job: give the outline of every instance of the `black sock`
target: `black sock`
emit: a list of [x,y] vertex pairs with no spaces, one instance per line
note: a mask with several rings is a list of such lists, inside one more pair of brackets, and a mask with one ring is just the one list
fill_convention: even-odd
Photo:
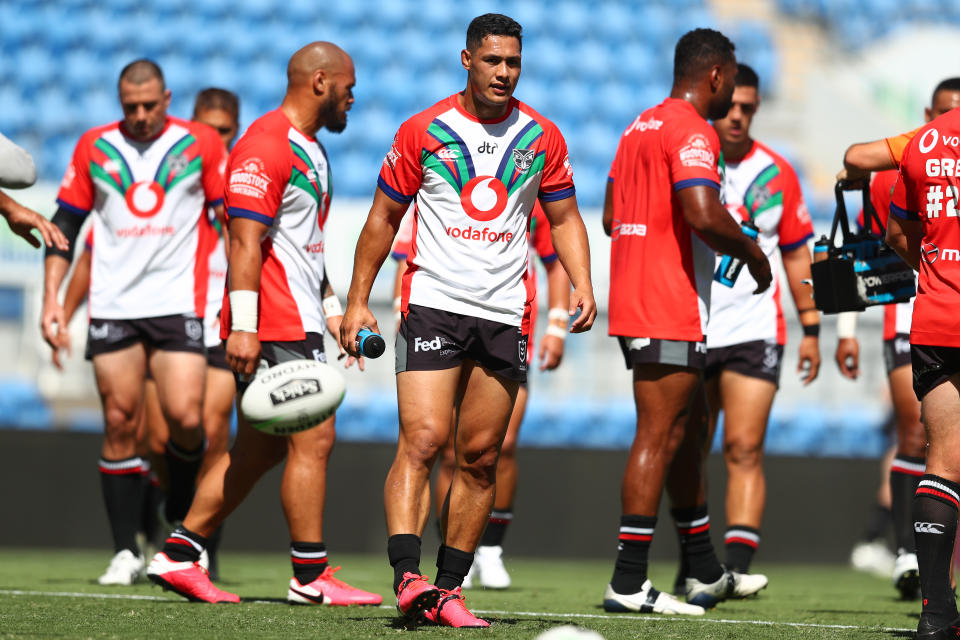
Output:
[[181,525],[171,532],[165,541],[162,551],[165,554],[173,561],[178,562],[196,562],[199,558],[202,550],[206,547],[208,543],[207,539],[194,532],[190,531]]
[[209,565],[209,574],[212,580],[219,580],[219,567],[218,552],[222,537],[224,525],[220,524],[208,538],[208,542],[206,548],[208,553]]
[[394,570],[394,581],[393,586],[395,594],[403,580],[403,575],[408,572],[417,575],[421,575],[420,567],[421,543],[420,537],[413,534],[396,534],[389,537],[388,542],[388,555],[389,561]]
[[621,515],[620,520],[618,551],[613,575],[611,579],[611,585],[614,591],[621,594],[632,594],[640,591],[647,578],[648,554],[656,522],[656,516],[629,515]]
[[892,464],[890,472],[891,510],[897,552],[916,553],[913,525],[912,510],[913,498],[916,492],[919,481],[925,470],[925,458],[919,458],[901,455],[897,455]]
[[165,516],[168,522],[181,522],[186,516],[194,495],[196,477],[203,459],[205,444],[204,442],[195,450],[187,451],[177,446],[173,441],[169,439],[165,453],[165,458],[167,463],[169,484],[165,509]]
[[474,560],[474,553],[464,551],[442,544],[438,549],[437,565],[438,571],[437,578],[434,584],[440,589],[453,590],[461,585]]
[[885,538],[887,528],[892,520],[892,516],[891,509],[876,502],[872,508],[863,537],[864,541],[871,542]]
[[924,474],[921,478],[913,500],[912,509],[923,606],[922,614],[927,617],[927,621],[938,626],[943,626],[953,621],[958,615],[955,597],[950,585],[950,565],[956,537],[960,485],[932,474]]
[[480,541],[479,546],[502,546],[507,527],[512,522],[513,516],[512,507],[502,510],[494,509],[491,513],[486,528]]
[[706,503],[695,507],[670,509],[675,522],[681,546],[681,552],[686,561],[688,569],[687,577],[691,577],[708,584],[717,581],[723,574],[723,569],[716,556],[710,537],[710,530],[708,510]]
[[140,527],[140,520],[143,509],[144,495],[144,488],[141,471],[142,461],[139,456],[118,460],[107,460],[102,457],[99,461],[99,469],[102,493],[114,543],[115,552],[127,549],[139,556],[140,551],[136,542],[136,534]]
[[295,577],[302,585],[306,585],[315,580],[328,566],[326,549],[323,542],[314,543],[308,542],[291,541],[290,554]]
[[140,524],[140,530],[149,543],[156,544],[160,531],[161,526],[158,509],[163,500],[163,493],[159,486],[159,482],[154,472],[147,467],[147,473],[141,475],[142,479],[144,496]]
[[726,553],[726,566],[730,569],[742,573],[748,573],[753,556],[758,547],[760,538],[758,529],[742,525],[732,525],[727,528],[724,538]]

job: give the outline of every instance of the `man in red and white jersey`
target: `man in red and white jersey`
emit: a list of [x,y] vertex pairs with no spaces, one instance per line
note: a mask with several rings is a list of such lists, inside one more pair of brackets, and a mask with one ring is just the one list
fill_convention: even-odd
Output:
[[[726,498],[725,567],[740,573],[748,573],[752,557],[759,544],[766,489],[762,463],[764,436],[779,378],[786,335],[779,278],[765,292],[754,294],[758,284],[749,273],[741,273],[731,287],[715,280],[712,284],[707,332],[707,357],[704,371],[711,429],[705,443],[709,447],[720,409],[724,412],[723,447],[728,475]],[[724,157],[723,191],[727,210],[738,224],[751,222],[758,231],[757,242],[771,262],[779,249],[791,294],[803,325],[804,336],[799,346],[799,368],[807,385],[816,378],[821,363],[818,345],[819,316],[805,281],[810,279],[811,253],[806,243],[813,235],[812,223],[794,170],[782,157],[750,135],[750,126],[759,105],[759,78],[751,67],[738,63],[732,106],[726,116],[714,121]]]
[[[337,134],[346,127],[347,112],[353,104],[354,68],[351,58],[332,42],[314,42],[298,50],[287,67],[288,89],[280,107],[255,120],[231,152],[227,170],[226,203],[230,238],[228,285],[221,313],[220,337],[226,340],[226,359],[236,376],[240,393],[254,376],[279,363],[302,359],[325,361],[323,334],[329,326],[336,328],[342,313],[324,274],[324,232],[332,191],[329,161],[315,134],[322,126]],[[237,439],[229,452],[218,459],[204,477],[182,526],[175,530],[149,565],[148,578],[192,600],[208,602],[239,602],[237,595],[218,590],[197,564],[211,534],[238,505],[262,475],[286,457],[281,497],[291,536],[291,559],[295,576],[289,582],[288,601],[305,604],[380,604],[382,597],[352,587],[334,577],[337,568],[329,567],[322,531],[327,462],[334,442],[334,421],[332,417],[316,427],[284,437],[269,435],[252,428],[240,413]]]
[[[413,240],[402,290],[402,316],[397,342],[397,381],[400,428],[397,455],[386,480],[385,495],[389,553],[400,612],[453,627],[487,627],[488,623],[472,615],[463,604],[460,588],[494,504],[497,460],[521,382],[526,381],[531,292],[528,270],[527,226],[535,200],[539,199],[550,224],[554,247],[575,288],[568,301],[568,314],[582,311],[571,327],[574,332],[589,330],[595,316],[586,233],[578,210],[565,141],[554,124],[512,96],[521,70],[521,26],[507,16],[487,13],[471,21],[460,60],[467,73],[467,88],[407,120],[400,128],[381,170],[373,205],[357,245],[353,278],[341,332],[341,345],[356,356],[355,338],[361,326],[378,326],[367,305],[371,287],[409,203],[416,199]],[[457,463],[449,490],[435,584],[420,572],[421,536],[430,513],[429,478],[431,468],[448,438],[456,408],[455,442]]]
[[[505,533],[514,516],[513,506],[518,476],[516,453],[519,430],[524,417],[528,396],[528,384],[521,384],[497,465],[497,490],[491,515],[475,553],[474,562],[463,583],[463,589],[478,586],[495,589],[504,589],[510,587],[511,579],[504,565],[502,557]],[[550,225],[538,200],[530,217],[528,273],[534,297],[531,306],[530,334],[527,351],[528,366],[534,362],[534,334],[539,303],[537,297],[537,276],[534,257],[538,258],[546,271],[548,286],[549,319],[538,357],[541,371],[556,369],[562,360],[569,316],[566,308],[571,284],[558,259],[550,237]],[[435,475],[433,499],[438,521],[442,518],[443,507],[456,465],[455,447],[452,437],[445,447]],[[399,262],[395,290],[396,299],[401,299],[402,279],[412,240],[412,215],[405,215],[391,250],[391,256]]]
[[960,448],[960,298],[960,229],[956,223],[960,199],[956,168],[960,160],[960,109],[954,109],[921,128],[905,149],[890,208],[886,240],[920,275],[910,334],[914,390],[920,402],[928,444],[926,471],[918,483],[912,508],[923,608],[916,635],[922,639],[960,638],[960,618],[949,579],[960,501],[960,472],[956,464],[956,453]]
[[[203,246],[200,222],[207,206],[220,207],[223,192],[222,173],[226,150],[213,129],[204,125],[167,116],[170,97],[160,68],[150,60],[137,60],[123,69],[118,86],[124,120],[87,131],[78,143],[60,189],[54,221],[73,244],[84,218],[92,212],[97,249],[92,258],[88,350],[92,360],[105,415],[105,437],[100,464],[102,485],[117,556],[100,580],[101,584],[129,584],[142,574],[144,562],[134,540],[143,498],[140,480],[142,461],[136,454],[136,428],[147,370],[153,374],[171,433],[166,457],[170,476],[169,508],[186,510],[204,449],[201,415],[205,368],[202,317],[206,292],[206,263],[197,258]],[[70,252],[49,248],[45,264],[45,294],[42,322],[44,338],[56,348],[58,328],[66,323],[56,294],[69,266]]]
[[[604,229],[612,239],[609,306],[610,334],[617,337],[632,375],[638,427],[623,481],[619,547],[614,573],[603,600],[607,611],[632,611],[699,615],[724,597],[754,593],[765,585],[765,578],[724,571],[716,557],[709,536],[709,521],[701,480],[703,424],[686,424],[693,404],[704,402],[702,383],[710,290],[716,250],[744,261],[762,293],[771,282],[770,266],[761,248],[746,236],[721,203],[720,144],[716,133],[706,120],[722,118],[730,107],[736,69],[734,46],[721,32],[698,28],[684,35],[676,44],[673,87],[669,99],[639,115],[624,132],[610,170],[603,216]],[[647,558],[667,472],[671,477],[667,483],[679,527],[684,560],[689,571],[685,585],[689,605],[655,589],[647,576]]]
[[[910,334],[914,300],[904,303],[886,306],[884,310],[883,350],[897,427],[897,440],[895,454],[889,470],[890,503],[897,551],[892,579],[895,586],[905,600],[917,598],[919,588],[919,575],[910,505],[924,470],[927,446],[921,418],[921,406],[913,390],[913,372],[911,366]],[[870,186],[871,201],[882,225],[887,225],[892,195],[898,174],[894,167],[899,167],[906,146],[920,129],[878,141],[854,144],[847,150],[844,161],[848,175],[861,176],[875,170]],[[930,104],[923,112],[927,123],[960,106],[960,78],[949,78],[940,82],[933,91]],[[856,314],[851,314],[846,323],[849,331],[838,344],[837,360],[847,377],[855,377],[859,347],[853,334]],[[853,368],[846,367],[848,359]]]

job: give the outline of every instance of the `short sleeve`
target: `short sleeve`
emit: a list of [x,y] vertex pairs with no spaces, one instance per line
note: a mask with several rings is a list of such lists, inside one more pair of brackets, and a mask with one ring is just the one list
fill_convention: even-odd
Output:
[[545,161],[539,189],[539,199],[544,202],[550,202],[565,199],[575,195],[575,189],[573,179],[573,173],[565,140],[557,127],[552,122],[546,122],[544,126],[544,141]]
[[224,175],[226,170],[227,156],[227,151],[222,141],[213,129],[208,127],[202,127],[200,132],[202,148],[202,182],[207,206],[217,206],[223,202],[224,186]]
[[57,203],[62,209],[81,216],[86,216],[94,206],[94,187],[90,171],[91,155],[90,149],[94,141],[90,134],[85,134],[78,142],[61,183],[57,198]]
[[715,131],[704,121],[695,121],[691,119],[678,121],[664,134],[664,149],[669,167],[671,184],[674,191],[695,186],[708,186],[719,191],[721,180],[718,169],[718,159],[720,155],[719,139]]
[[898,177],[893,189],[890,205],[890,214],[904,220],[916,221],[920,220],[919,213],[919,206],[916,200],[915,188],[910,179],[907,170],[907,162],[910,154],[909,147],[904,152]]
[[406,260],[410,252],[413,239],[413,232],[415,212],[411,210],[404,215],[391,249],[391,254],[394,259],[400,261]]
[[792,167],[785,162],[777,164],[780,170],[780,179],[783,197],[782,213],[779,225],[779,245],[782,250],[792,250],[805,244],[814,234],[812,222],[809,212],[804,200],[798,177]]
[[423,132],[418,123],[418,119],[414,118],[405,122],[399,129],[389,150],[384,159],[378,179],[378,187],[392,199],[400,203],[407,204],[413,200],[422,183],[423,174],[421,161],[422,139]]
[[290,175],[291,166],[290,149],[274,136],[265,134],[243,136],[230,155],[227,171],[227,185],[225,191],[225,205],[229,217],[248,218],[271,227],[282,200],[282,196]]
[[552,242],[549,222],[539,202],[536,203],[531,217],[530,232],[530,244],[542,262],[545,264],[555,261],[558,257]]
[[901,165],[904,152],[908,144],[919,131],[920,127],[909,132],[904,133],[884,139],[889,156],[894,165],[898,167]]

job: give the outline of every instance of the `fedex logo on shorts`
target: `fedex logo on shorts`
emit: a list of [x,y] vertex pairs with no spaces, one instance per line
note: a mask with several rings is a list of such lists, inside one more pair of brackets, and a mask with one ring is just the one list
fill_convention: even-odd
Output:
[[414,337],[414,352],[422,352],[440,350],[442,347],[441,337],[437,336],[430,340],[425,340],[418,337]]

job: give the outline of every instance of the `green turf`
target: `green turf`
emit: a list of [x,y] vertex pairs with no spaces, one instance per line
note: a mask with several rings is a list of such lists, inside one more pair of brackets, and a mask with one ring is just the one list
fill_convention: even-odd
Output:
[[[289,558],[275,554],[224,554],[220,587],[239,593],[244,599],[268,601],[225,605],[190,604],[153,586],[101,587],[94,580],[110,559],[106,552],[14,550],[0,550],[0,638],[70,637],[75,638],[370,638],[396,637],[409,632],[399,627],[393,608],[292,607],[281,603],[290,575]],[[607,639],[668,638],[684,639],[907,638],[917,623],[918,603],[897,601],[891,583],[837,566],[762,565],[755,568],[769,575],[772,585],[757,598],[724,603],[700,619],[606,614],[600,606],[602,591],[609,578],[612,561],[585,560],[553,562],[507,558],[515,587],[503,592],[467,591],[467,604],[473,611],[487,611],[495,626],[486,631],[418,628],[418,637],[474,634],[489,638],[528,639],[553,626],[572,623],[598,631]],[[391,574],[384,557],[338,555],[334,559],[345,567],[338,576],[357,586],[384,594],[386,604],[394,604],[388,594]],[[665,587],[672,583],[672,566],[656,565],[650,574],[655,583]],[[81,593],[162,598],[166,600],[109,599],[85,597]],[[847,628],[787,625],[783,623],[851,626]],[[14,590],[45,593],[13,595]]]

